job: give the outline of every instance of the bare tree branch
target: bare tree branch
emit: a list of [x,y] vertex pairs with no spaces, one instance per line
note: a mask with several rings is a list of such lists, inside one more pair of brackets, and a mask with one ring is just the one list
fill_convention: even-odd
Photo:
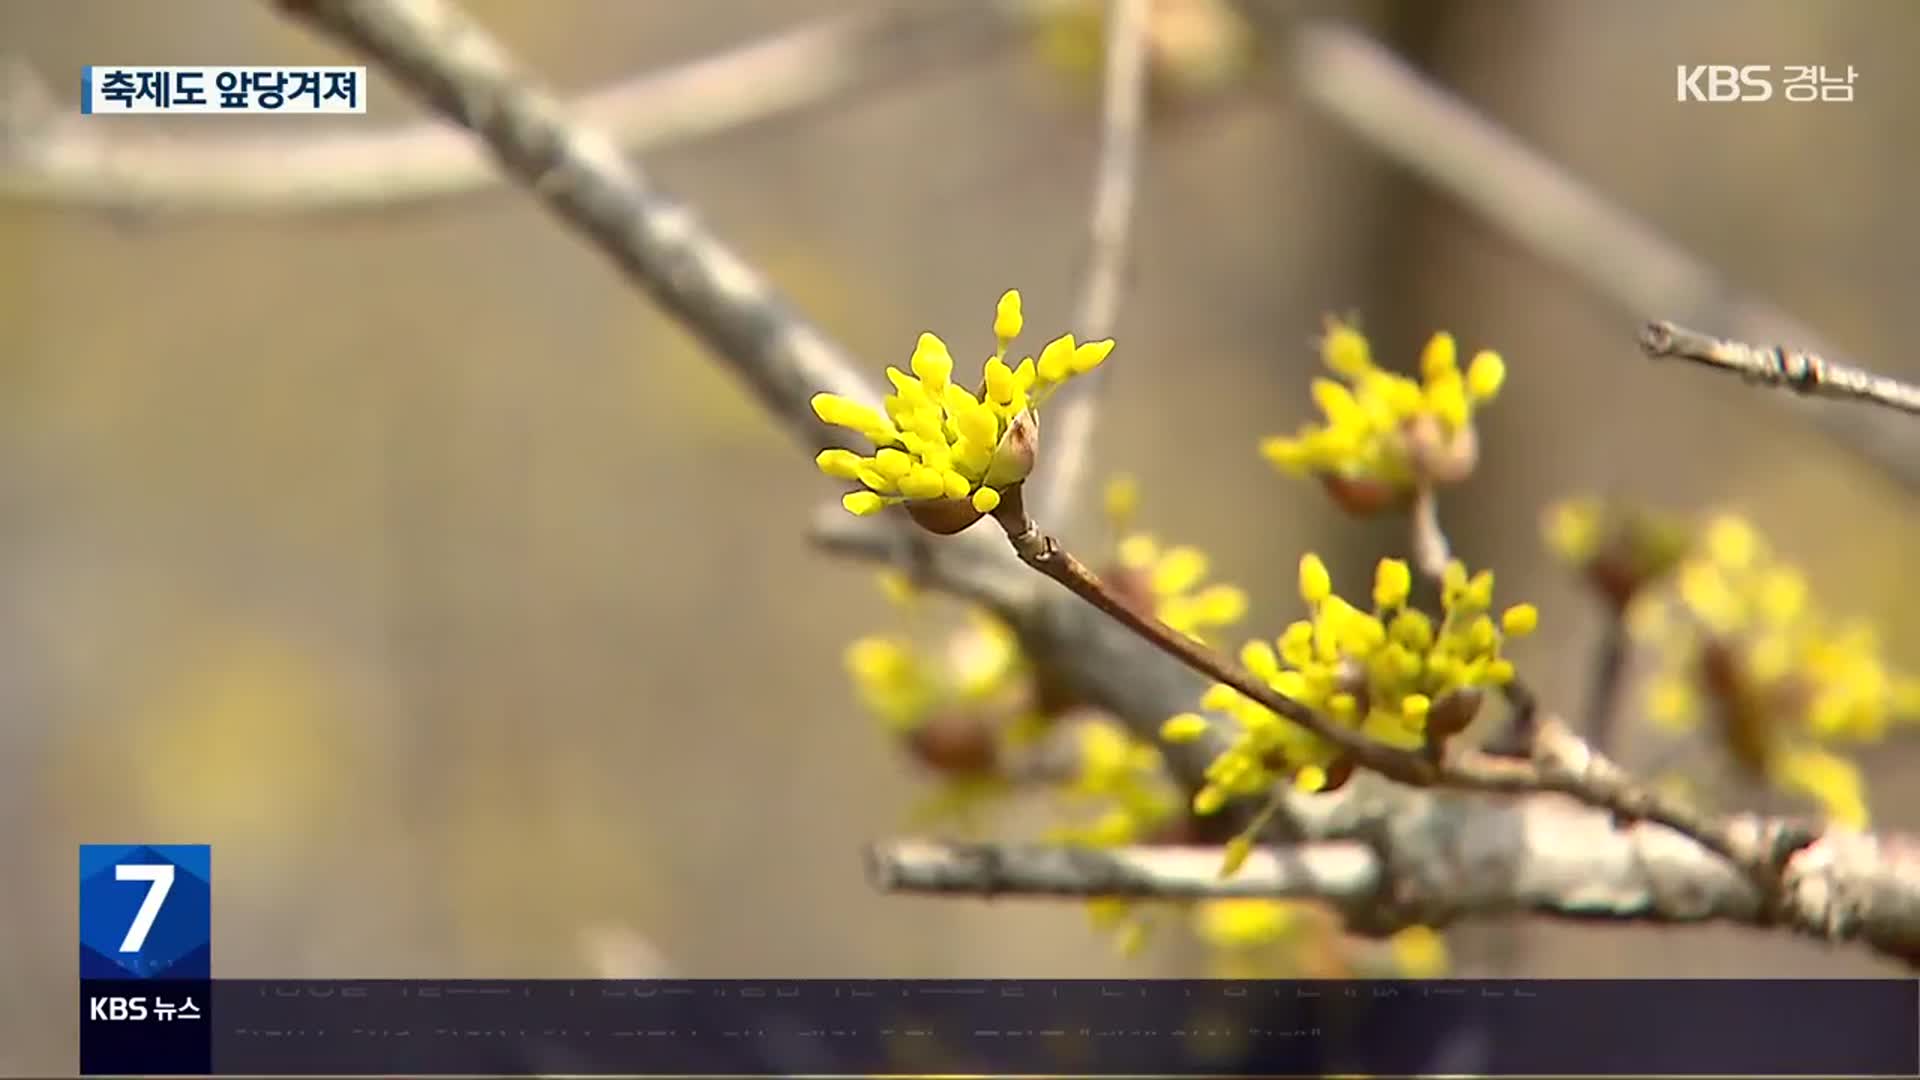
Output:
[[1401,791],[1405,798],[1387,801],[1391,815],[1346,830],[1355,836],[1256,849],[1238,873],[1222,879],[1218,849],[1144,847],[1109,849],[943,844],[911,839],[878,845],[868,851],[869,877],[881,890],[920,894],[1161,899],[1258,897],[1325,901],[1356,929],[1382,934],[1414,924],[1442,927],[1465,920],[1531,913],[1570,920],[1682,924],[1716,921],[1759,927],[1786,925],[1805,936],[1836,942],[1860,938],[1911,964],[1920,936],[1920,861],[1913,850],[1852,833],[1832,832],[1797,852],[1784,867],[1785,890],[1777,902],[1711,852],[1658,825],[1622,825],[1604,813],[1545,795],[1502,802]]
[[[135,121],[100,122],[55,109],[29,71],[16,66],[0,86],[0,200],[29,201],[88,210],[213,214],[347,211],[427,201],[492,187],[503,179],[483,148],[459,131],[428,122],[376,133],[291,131],[243,135],[184,135],[144,129]],[[589,92],[567,103],[566,114],[630,151],[647,150],[725,131],[827,102],[982,50],[1005,36],[1004,22],[976,4],[922,1],[883,7],[811,24],[705,58]]]
[[871,847],[868,854],[869,877],[877,889],[892,891],[993,896],[1005,893],[1081,897],[1193,898],[1264,897],[1312,898],[1339,901],[1372,897],[1380,887],[1380,864],[1364,843],[1340,841],[1255,851],[1234,876],[1222,878],[1220,849],[1213,846],[1102,848],[1030,845],[959,844],[906,840]]
[[[1106,24],[1106,61],[1103,94],[1102,139],[1091,202],[1089,255],[1074,328],[1084,340],[1103,339],[1114,332],[1128,266],[1146,109],[1148,75],[1147,34],[1152,0],[1110,0]],[[1047,454],[1031,484],[1031,497],[1047,519],[1059,523],[1071,520],[1074,500],[1087,481],[1098,409],[1098,391],[1108,376],[1102,369],[1062,389],[1046,413]]]
[[393,76],[433,107],[480,136],[507,172],[534,191],[555,214],[614,260],[627,276],[691,329],[758,394],[771,413],[810,449],[840,445],[842,435],[817,420],[810,399],[823,390],[875,404],[879,396],[841,347],[792,311],[761,275],[710,233],[692,212],[655,189],[602,132],[568,120],[560,103],[527,82],[498,43],[445,0],[278,0],[279,8],[384,65]]
[[1755,382],[1785,388],[1797,393],[1881,406],[1912,414],[1920,413],[1920,386],[1827,359],[1821,355],[1779,346],[1764,347],[1717,338],[1667,322],[1648,323],[1641,333],[1641,348],[1651,358],[1684,359]]
[[[1792,341],[1810,352],[1838,355],[1807,328],[1774,307],[1738,293],[1708,265],[1575,178],[1397,59],[1384,47],[1351,30],[1332,25],[1302,27],[1292,44],[1296,81],[1306,98],[1371,146],[1457,198],[1524,247],[1560,267],[1638,317],[1652,311],[1675,311],[1683,322],[1727,327],[1748,340]],[[1920,429],[1888,414],[1863,414],[1831,403],[1783,396],[1775,398],[1830,438],[1910,489],[1920,491]]]

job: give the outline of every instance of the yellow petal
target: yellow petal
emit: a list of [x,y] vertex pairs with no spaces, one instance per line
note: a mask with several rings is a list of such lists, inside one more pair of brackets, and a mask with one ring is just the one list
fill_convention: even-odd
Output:
[[930,393],[937,394],[943,392],[950,379],[953,366],[953,360],[945,343],[936,335],[924,332],[918,340],[910,365],[914,372],[922,381]]
[[845,494],[842,499],[843,507],[852,514],[859,516],[866,516],[876,513],[886,505],[885,500],[881,495],[867,490]]
[[1498,395],[1506,376],[1506,369],[1503,358],[1497,353],[1490,350],[1483,350],[1475,355],[1469,366],[1466,378],[1468,392],[1475,401],[1482,402],[1490,401]]
[[1430,339],[1422,353],[1421,370],[1424,378],[1430,382],[1439,379],[1452,372],[1457,371],[1457,344],[1451,333],[1439,332]]
[[1018,290],[1009,289],[1002,295],[997,304],[994,331],[996,337],[1003,345],[1018,337],[1022,331],[1024,323],[1021,295]]
[[1072,362],[1075,346],[1074,338],[1070,333],[1054,339],[1043,348],[1038,360],[1037,370],[1039,379],[1044,383],[1058,383],[1066,379],[1072,372]]
[[1319,604],[1331,595],[1332,588],[1329,570],[1317,554],[1308,553],[1302,557],[1299,566],[1299,587],[1303,600],[1310,606]]
[[1176,744],[1193,742],[1206,734],[1210,727],[1206,718],[1194,713],[1183,713],[1170,718],[1161,726],[1161,736],[1165,741]]
[[838,479],[849,480],[857,479],[861,468],[867,464],[866,460],[850,451],[843,449],[828,449],[820,452],[816,459],[816,465],[824,474]]
[[1071,359],[1072,369],[1075,374],[1083,374],[1091,371],[1104,362],[1115,347],[1115,341],[1108,339],[1081,344],[1073,350]]

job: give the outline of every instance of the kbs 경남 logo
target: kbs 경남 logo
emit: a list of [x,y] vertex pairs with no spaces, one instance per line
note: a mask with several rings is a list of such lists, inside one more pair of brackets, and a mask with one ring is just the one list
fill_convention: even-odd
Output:
[[210,978],[210,847],[206,845],[86,845],[80,846],[79,865],[80,979],[153,980],[204,980]]

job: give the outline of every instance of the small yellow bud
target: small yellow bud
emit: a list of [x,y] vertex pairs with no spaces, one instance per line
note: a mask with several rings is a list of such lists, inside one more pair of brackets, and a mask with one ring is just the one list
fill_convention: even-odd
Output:
[[1161,730],[1161,736],[1165,741],[1176,744],[1193,742],[1205,735],[1209,729],[1209,724],[1206,718],[1194,713],[1183,713],[1170,718],[1163,723]]
[[825,475],[844,480],[858,480],[860,469],[865,465],[865,460],[853,452],[843,449],[828,449],[820,452],[816,459],[816,465]]
[[1110,479],[1104,490],[1104,509],[1109,520],[1118,523],[1130,522],[1137,509],[1139,497],[1137,481],[1130,474],[1117,474]]
[[1195,815],[1204,817],[1217,813],[1225,806],[1226,795],[1223,790],[1212,785],[1207,785],[1198,790],[1193,797],[1192,808]]
[[1302,597],[1309,606],[1314,606],[1327,599],[1331,595],[1332,589],[1330,574],[1326,566],[1317,554],[1308,553],[1302,557],[1299,566],[1299,586]]
[[971,501],[973,508],[981,514],[990,514],[999,506],[1001,499],[1000,493],[995,489],[988,487],[983,487],[973,493]]
[[1421,358],[1421,370],[1424,378],[1430,382],[1443,378],[1447,374],[1457,370],[1457,344],[1451,333],[1439,332],[1432,336],[1423,351]]
[[1490,350],[1483,350],[1475,355],[1469,366],[1466,378],[1468,392],[1475,402],[1488,402],[1498,395],[1507,374],[1503,358],[1497,353]]
[[1021,334],[1024,323],[1021,295],[1018,290],[1009,289],[1000,298],[997,305],[994,326],[994,334],[1003,347]]
[[1071,366],[1073,374],[1084,374],[1093,370],[1106,360],[1115,347],[1115,342],[1110,339],[1084,343],[1075,348],[1071,357]]
[[1038,359],[1037,368],[1039,380],[1045,383],[1058,383],[1065,380],[1072,372],[1072,364],[1076,341],[1070,333],[1054,339],[1044,347]]
[[1171,595],[1187,592],[1193,588],[1205,577],[1208,567],[1206,556],[1199,549],[1189,546],[1180,546],[1171,549],[1162,556],[1152,575],[1152,587],[1158,594]]
[[1383,610],[1397,608],[1405,604],[1410,594],[1412,581],[1410,567],[1406,561],[1394,559],[1381,559],[1377,568],[1374,598],[1376,605]]
[[1223,712],[1229,710],[1241,697],[1239,691],[1223,683],[1214,683],[1203,694],[1200,701],[1201,708]]
[[1321,344],[1322,360],[1329,370],[1351,379],[1357,378],[1372,369],[1369,341],[1355,327],[1329,318]]
[[1118,546],[1117,555],[1121,564],[1129,569],[1142,570],[1153,564],[1159,557],[1158,543],[1150,536],[1142,534],[1134,534],[1124,538]]
[[1518,604],[1506,609],[1501,618],[1501,630],[1508,637],[1521,637],[1531,634],[1537,629],[1539,618],[1537,608],[1531,604]]
[[1315,793],[1324,789],[1329,779],[1325,769],[1317,765],[1304,765],[1296,772],[1293,779],[1294,788],[1303,793]]
[[943,392],[951,376],[954,361],[946,345],[938,336],[931,333],[922,333],[910,361],[910,366],[930,393],[937,395]]
[[842,499],[842,506],[852,514],[859,516],[868,516],[879,512],[886,504],[885,499],[878,494],[870,491],[859,491],[846,494]]
[[1251,837],[1242,835],[1233,838],[1226,844],[1222,862],[1219,872],[1219,878],[1224,879],[1234,876],[1244,865],[1252,853],[1253,842]]
[[1410,721],[1424,721],[1431,710],[1432,702],[1428,696],[1416,693],[1407,695],[1401,702],[1401,713],[1404,718]]

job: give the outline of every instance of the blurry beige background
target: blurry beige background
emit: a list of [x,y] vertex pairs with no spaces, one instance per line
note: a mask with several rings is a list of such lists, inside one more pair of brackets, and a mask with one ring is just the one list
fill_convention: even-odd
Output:
[[[216,965],[227,976],[548,976],[589,974],[583,931],[614,924],[654,941],[682,972],[705,976],[1105,975],[1194,972],[1194,954],[1170,943],[1141,961],[1121,960],[1072,904],[886,899],[863,884],[858,847],[898,829],[916,788],[853,702],[840,668],[844,641],[894,620],[865,569],[824,560],[801,537],[804,516],[833,490],[696,346],[518,191],[500,190],[428,205],[333,217],[108,219],[0,204],[0,695],[0,850],[12,871],[0,932],[0,1073],[71,1069],[75,844],[84,841],[206,841],[216,845]],[[1545,608],[1548,629],[1519,656],[1550,701],[1576,702],[1594,614],[1540,557],[1534,521],[1550,498],[1584,489],[1746,509],[1804,561],[1834,607],[1880,615],[1897,658],[1920,664],[1909,497],[1795,426],[1737,382],[1643,362],[1633,344],[1638,319],[1553,272],[1347,136],[1271,72],[1236,94],[1161,117],[1151,141],[1100,460],[1142,476],[1149,525],[1210,546],[1224,575],[1255,591],[1257,623],[1287,619],[1298,551],[1316,544],[1349,576],[1401,541],[1394,526],[1352,527],[1256,458],[1256,438],[1300,422],[1320,313],[1360,310],[1383,355],[1406,359],[1441,325],[1510,358],[1509,391],[1487,416],[1488,461],[1444,511],[1461,553]],[[1920,8],[1906,3],[1407,2],[1291,8],[1367,25],[1550,155],[1859,356],[1920,375],[1920,210],[1913,198]],[[1095,138],[1089,93],[1018,46],[789,119],[648,155],[643,164],[874,365],[899,360],[921,328],[980,339],[1000,289],[1023,287],[1035,329],[1064,326],[1075,296]],[[314,62],[338,54],[239,0],[0,0],[0,51],[22,55],[68,96],[84,63]],[[844,9],[826,0],[492,0],[472,8],[556,86],[581,89]],[[1875,973],[1865,955],[1728,930],[1532,926],[1456,933],[1465,968],[1545,975]],[[1851,64],[1860,72],[1854,104],[1677,105],[1678,63]],[[1874,758],[1880,824],[1920,828],[1911,754],[1896,746]],[[418,115],[379,79],[369,125]]]

